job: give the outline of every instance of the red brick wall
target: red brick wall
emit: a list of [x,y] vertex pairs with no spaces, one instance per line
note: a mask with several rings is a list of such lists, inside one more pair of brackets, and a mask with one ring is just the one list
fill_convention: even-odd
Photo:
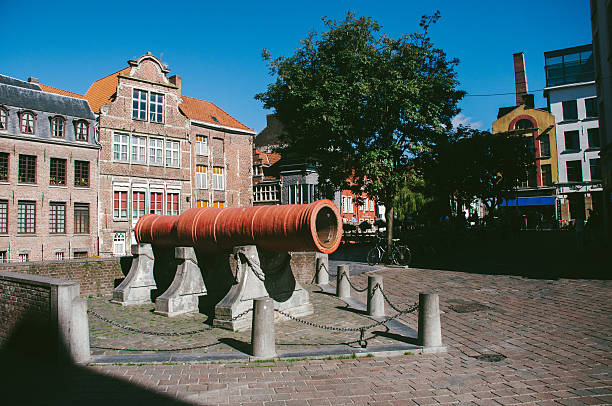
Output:
[[68,280],[78,281],[80,284],[80,292],[81,296],[99,295],[110,295],[119,280],[123,279],[125,275],[122,271],[122,264],[127,274],[132,257],[123,257],[125,258],[99,259],[91,259],[45,262],[13,263],[0,263],[0,270],[45,276]]
[[7,340],[13,328],[26,314],[31,318],[47,320],[50,316],[51,291],[49,287],[40,286],[25,284],[9,280],[4,280],[0,279],[0,343]]
[[293,252],[292,255],[290,264],[296,280],[300,283],[305,284],[309,284],[313,283],[315,277],[316,259],[316,252]]

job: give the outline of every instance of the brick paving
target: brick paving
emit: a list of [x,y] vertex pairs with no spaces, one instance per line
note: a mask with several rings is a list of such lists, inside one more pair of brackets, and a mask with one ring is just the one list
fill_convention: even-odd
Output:
[[[439,291],[443,337],[448,353],[383,357],[263,362],[237,362],[154,365],[112,365],[79,367],[78,385],[73,385],[67,396],[78,403],[79,399],[96,399],[107,404],[178,404],[285,406],[294,405],[417,405],[442,404],[487,405],[535,404],[540,405],[575,405],[612,404],[612,380],[610,376],[610,342],[612,335],[612,282],[596,280],[541,280],[510,276],[475,274],[446,271],[395,268],[377,271],[384,276],[385,291],[392,301],[402,307],[412,303],[420,291]],[[336,323],[355,313],[332,307],[329,311],[338,311]],[[358,286],[366,286],[366,275],[358,275],[352,278]],[[416,326],[416,315],[404,317],[405,324]],[[306,333],[296,333],[296,341],[306,342]],[[321,294],[312,294],[330,302],[337,299]],[[289,330],[293,322],[287,321],[278,330]],[[379,339],[402,339],[383,334]]]

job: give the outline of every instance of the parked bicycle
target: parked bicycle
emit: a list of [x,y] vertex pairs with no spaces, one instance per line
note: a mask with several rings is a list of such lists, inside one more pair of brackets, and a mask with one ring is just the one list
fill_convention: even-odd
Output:
[[390,254],[387,253],[387,247],[386,240],[379,236],[377,236],[376,243],[374,247],[367,253],[367,261],[370,266],[376,265],[383,260],[388,260],[388,263],[405,266],[407,266],[411,263],[412,256],[409,248],[403,244],[399,244],[399,239],[393,239],[394,243]]

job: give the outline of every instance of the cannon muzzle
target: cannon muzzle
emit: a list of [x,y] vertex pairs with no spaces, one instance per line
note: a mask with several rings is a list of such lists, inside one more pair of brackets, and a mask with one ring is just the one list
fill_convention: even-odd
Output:
[[232,250],[234,246],[255,245],[269,251],[318,251],[328,254],[334,252],[340,244],[342,233],[341,217],[337,207],[332,201],[325,199],[310,204],[298,205],[272,205],[241,208],[192,208],[177,216],[167,216],[148,214],[139,219],[134,229],[136,240],[140,243],[171,247],[182,246],[191,246],[202,252],[212,253]]

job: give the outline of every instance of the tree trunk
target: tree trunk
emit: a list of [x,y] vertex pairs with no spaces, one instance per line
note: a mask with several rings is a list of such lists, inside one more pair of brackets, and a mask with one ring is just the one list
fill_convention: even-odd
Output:
[[386,205],[385,208],[386,208],[387,228],[387,252],[389,256],[392,251],[393,241],[394,214],[394,209],[392,205]]

